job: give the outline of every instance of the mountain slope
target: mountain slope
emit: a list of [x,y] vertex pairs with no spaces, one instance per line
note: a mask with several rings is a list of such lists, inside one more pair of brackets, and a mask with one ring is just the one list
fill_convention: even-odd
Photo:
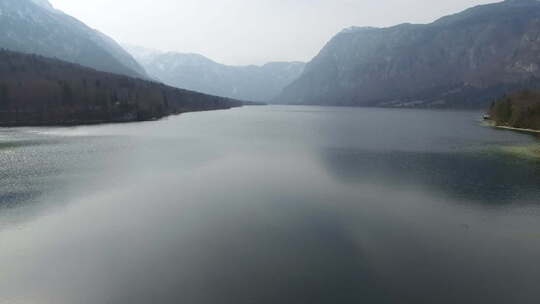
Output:
[[0,43],[0,47],[20,52],[37,54],[49,57],[55,57],[70,62],[104,71],[138,77],[147,77],[144,69],[119,45],[115,41],[103,34],[90,28],[81,22],[72,17],[54,9],[47,0],[0,0]]
[[350,28],[336,35],[306,67],[302,76],[285,89],[283,93],[277,100],[282,103],[301,104],[380,106],[483,107],[504,92],[527,86],[538,86],[540,74],[540,2],[532,0],[508,0],[500,3],[474,7],[458,14],[442,18],[431,24],[424,25],[404,24],[388,28]]
[[138,47],[125,47],[145,68],[149,75],[169,85],[210,94],[251,101],[267,101],[277,96],[283,88],[296,79],[302,72],[305,64],[298,62],[275,62],[260,66],[229,66],[217,63],[201,55],[153,51]]
[[239,101],[178,89],[161,84],[121,75],[103,72],[55,59],[4,50],[0,50],[0,126],[85,124],[90,123],[134,121],[158,118],[171,114],[193,111],[224,109],[243,105]]

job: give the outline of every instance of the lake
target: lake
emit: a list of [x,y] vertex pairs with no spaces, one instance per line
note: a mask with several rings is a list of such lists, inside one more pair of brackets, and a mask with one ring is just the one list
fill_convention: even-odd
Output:
[[508,153],[505,148],[533,145],[539,142],[533,136],[481,126],[480,112],[280,106],[266,106],[186,114],[154,122],[62,128],[34,128],[0,129],[0,303],[92,304],[99,303],[251,303],[255,304],[276,303],[539,303],[540,293],[540,162]]

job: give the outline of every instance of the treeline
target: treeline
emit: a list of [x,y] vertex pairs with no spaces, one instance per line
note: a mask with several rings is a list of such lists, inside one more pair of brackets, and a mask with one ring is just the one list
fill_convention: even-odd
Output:
[[240,101],[174,88],[159,83],[98,71],[55,59],[4,50],[0,50],[0,125],[5,126],[34,125],[60,125],[114,122],[140,121],[160,118],[168,115],[194,111],[225,109],[243,105]]
[[540,130],[540,91],[524,90],[514,94],[503,97],[493,103],[490,109],[490,118],[499,126],[506,126],[518,128]]

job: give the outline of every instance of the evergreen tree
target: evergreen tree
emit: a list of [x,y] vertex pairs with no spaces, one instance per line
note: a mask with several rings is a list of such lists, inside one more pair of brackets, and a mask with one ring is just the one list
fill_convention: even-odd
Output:
[[73,102],[73,91],[69,83],[62,83],[62,103],[65,105],[71,105]]
[[497,103],[494,108],[495,119],[498,124],[507,124],[510,120],[512,116],[512,102],[510,98],[507,98]]
[[5,84],[1,84],[0,87],[0,108],[6,108],[6,110],[9,106],[10,101],[9,90],[8,86]]

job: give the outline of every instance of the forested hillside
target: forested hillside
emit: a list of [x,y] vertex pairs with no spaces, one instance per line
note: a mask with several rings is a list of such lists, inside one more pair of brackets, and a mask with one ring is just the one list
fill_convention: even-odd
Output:
[[304,69],[305,63],[299,62],[273,62],[260,66],[253,65],[247,66],[233,66],[221,64],[198,54],[187,54],[183,53],[154,51],[139,47],[127,46],[126,48],[141,64],[146,70],[150,76],[169,85],[190,90],[237,99],[261,102],[268,102],[280,94],[283,89],[299,77]]
[[0,125],[5,126],[30,125],[73,124],[90,123],[136,121],[153,119],[183,112],[230,108],[243,105],[240,101],[208,95],[170,87],[162,84],[99,71],[54,59],[4,50],[0,50]]
[[540,92],[538,91],[525,90],[508,96],[505,96],[494,103],[490,110],[490,118],[499,126],[505,126],[517,128],[540,130]]

